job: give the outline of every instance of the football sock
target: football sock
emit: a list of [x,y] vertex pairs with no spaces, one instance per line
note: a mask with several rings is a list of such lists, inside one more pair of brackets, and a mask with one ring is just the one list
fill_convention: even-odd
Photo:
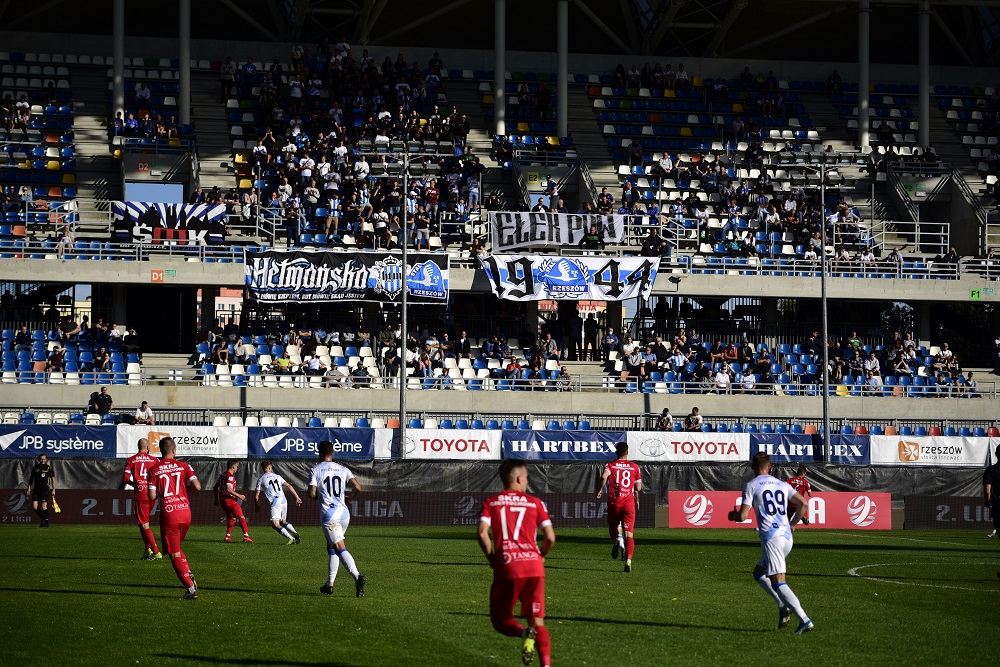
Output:
[[246,522],[245,518],[241,516],[239,519],[239,523],[245,536],[249,535],[247,522]]
[[492,624],[496,631],[506,636],[522,638],[525,627],[521,625],[512,617],[504,619],[492,619]]
[[154,555],[158,555],[160,553],[158,548],[156,542],[155,536],[151,528],[143,529],[146,535],[147,540],[148,538],[149,547],[152,551]]
[[335,550],[329,548],[328,552],[329,556],[329,568],[328,583],[331,587],[334,584],[340,563],[340,560]]
[[179,580],[188,588],[191,589],[193,585],[190,574],[190,569],[185,555],[183,551],[181,551],[179,556],[171,557],[171,563]]
[[629,561],[631,561],[634,551],[634,538],[628,537],[624,539],[625,544],[626,558]]
[[758,576],[755,575],[754,578],[763,590],[771,597],[775,600],[779,607],[784,607],[784,604],[781,598],[773,587],[767,576],[762,574]]
[[778,595],[786,607],[790,608],[799,618],[803,623],[809,620],[798,599],[787,584],[783,582],[779,582],[775,587]]
[[291,533],[285,528],[283,527],[278,529],[279,534],[288,539],[293,539]]
[[289,523],[285,523],[284,527],[294,538],[297,534],[294,529],[293,525]]
[[621,534],[616,536],[618,537],[615,538],[618,545],[621,549],[625,549],[625,544],[624,539]]
[[551,658],[550,654],[551,648],[550,636],[546,626],[537,626],[536,629],[537,634],[536,639],[536,646],[539,656],[539,661],[542,666],[547,666],[551,664]]
[[338,556],[353,578],[357,580],[360,575],[352,555],[345,549],[344,549],[339,552]]
[[47,522],[49,519],[48,513],[48,509],[42,509],[41,512],[41,516],[42,520]]
[[235,519],[232,517],[230,517],[227,523],[227,528],[226,533],[227,537],[231,536],[231,533],[233,528],[235,524]]
[[41,508],[37,508],[33,510],[40,519],[43,517]]

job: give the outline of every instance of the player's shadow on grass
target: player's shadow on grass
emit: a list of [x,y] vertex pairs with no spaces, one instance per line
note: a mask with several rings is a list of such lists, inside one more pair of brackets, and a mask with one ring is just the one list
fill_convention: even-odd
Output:
[[[165,589],[178,590],[179,584],[156,584],[134,583],[119,583],[97,582],[89,582],[93,585],[98,585],[112,587]],[[231,588],[226,588],[206,586],[207,587],[200,587],[199,590],[247,593],[261,593],[262,591],[258,590]],[[282,594],[287,596],[287,593]]]
[[433,566],[467,566],[482,567],[486,564],[482,561],[478,562],[447,562],[439,561],[435,562],[427,561],[403,561],[413,564]]
[[249,658],[223,658],[211,656],[162,653],[153,655],[157,657],[170,658],[206,664],[233,665],[275,665],[285,667],[358,667],[358,665],[351,665],[347,663],[322,661],[323,662],[310,662],[302,661]]
[[[689,629],[699,629],[747,633],[764,633],[772,631],[765,629],[757,629],[741,627],[732,627],[703,625],[687,623],[678,623],[621,619],[578,617],[547,616],[546,621],[562,621],[633,626],[639,625],[653,627]],[[489,614],[477,612],[446,612],[451,615],[470,616],[489,616]]]

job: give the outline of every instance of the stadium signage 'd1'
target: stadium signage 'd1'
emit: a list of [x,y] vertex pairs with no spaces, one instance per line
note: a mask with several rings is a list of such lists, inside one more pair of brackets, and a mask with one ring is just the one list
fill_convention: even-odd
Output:
[[[889,530],[892,526],[891,514],[891,493],[860,492],[816,492],[809,498],[807,516],[810,521],[809,526],[799,525],[795,530],[820,528],[839,529]],[[721,528],[756,527],[756,521],[753,511],[745,524],[737,524],[728,520],[728,513],[741,505],[742,491],[669,491],[668,496],[669,528]]]
[[503,458],[542,460],[614,460],[616,443],[626,441],[626,433],[614,431],[559,431],[537,430],[503,430],[502,434]]
[[0,430],[0,458],[32,458],[42,454],[55,458],[75,457],[98,458],[114,458],[116,454],[116,429],[111,426],[92,426],[48,425],[39,426],[19,425],[1,425]]

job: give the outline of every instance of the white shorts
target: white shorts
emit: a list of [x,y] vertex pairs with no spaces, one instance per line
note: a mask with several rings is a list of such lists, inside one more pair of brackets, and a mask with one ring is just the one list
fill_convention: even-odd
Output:
[[272,522],[277,521],[285,521],[287,516],[287,509],[288,507],[287,502],[280,502],[278,503],[272,503],[270,507],[270,519]]
[[792,548],[793,544],[792,540],[782,536],[774,536],[769,539],[761,542],[761,557],[758,563],[758,567],[762,568],[765,575],[769,576],[773,575],[786,573],[786,565],[785,561]]
[[322,525],[329,547],[343,541],[350,522],[350,514],[346,506],[342,505],[338,505],[325,511],[322,516]]

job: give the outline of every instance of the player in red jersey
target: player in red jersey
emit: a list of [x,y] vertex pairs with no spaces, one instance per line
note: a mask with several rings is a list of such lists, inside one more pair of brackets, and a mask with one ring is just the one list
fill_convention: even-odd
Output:
[[164,551],[168,554],[178,579],[188,588],[182,599],[197,599],[197,587],[185,554],[181,547],[191,522],[191,515],[188,489],[201,491],[201,485],[192,468],[186,463],[175,459],[176,446],[172,438],[165,437],[159,443],[162,459],[149,471],[148,486],[148,495],[150,502],[155,502],[161,496],[161,538]]
[[133,507],[142,538],[146,548],[142,560],[162,560],[162,555],[158,549],[154,535],[150,527],[150,516],[154,503],[149,500],[148,492],[148,471],[159,462],[149,452],[149,441],[145,438],[140,438],[138,442],[138,452],[127,459],[123,474],[123,484],[133,486],[134,492]]
[[227,517],[227,529],[224,542],[232,542],[231,534],[234,524],[238,521],[244,533],[243,539],[244,543],[252,543],[248,530],[248,526],[239,501],[246,500],[245,496],[236,491],[236,481],[235,474],[239,465],[238,460],[228,460],[227,465],[227,470],[221,475],[217,484],[218,503],[225,510]]
[[[807,469],[803,466],[799,466],[796,476],[790,478],[786,481],[792,487],[805,499],[811,498],[812,494],[810,482],[806,479]],[[790,502],[788,504],[788,516],[791,518],[799,506]],[[808,505],[801,521],[802,525],[809,525],[808,512]]]
[[[522,659],[525,665],[531,664],[537,646],[542,667],[551,667],[550,636],[544,625],[544,556],[551,550],[556,538],[547,510],[539,498],[525,494],[528,482],[528,471],[525,462],[509,459],[501,463],[500,474],[506,490],[483,501],[478,533],[479,543],[493,569],[493,581],[490,592],[490,616],[494,628],[503,635],[522,638]],[[513,609],[519,600],[527,627],[520,625],[514,618]],[[536,537],[539,528],[544,533],[541,547],[537,544]]]
[[632,558],[634,551],[634,530],[635,518],[639,503],[637,494],[642,488],[639,465],[628,460],[628,444],[620,441],[616,446],[616,459],[607,464],[601,478],[597,496],[598,500],[602,497],[605,483],[608,487],[607,514],[610,535],[613,540],[612,558],[617,559],[620,552],[625,561],[624,572],[630,572]]

